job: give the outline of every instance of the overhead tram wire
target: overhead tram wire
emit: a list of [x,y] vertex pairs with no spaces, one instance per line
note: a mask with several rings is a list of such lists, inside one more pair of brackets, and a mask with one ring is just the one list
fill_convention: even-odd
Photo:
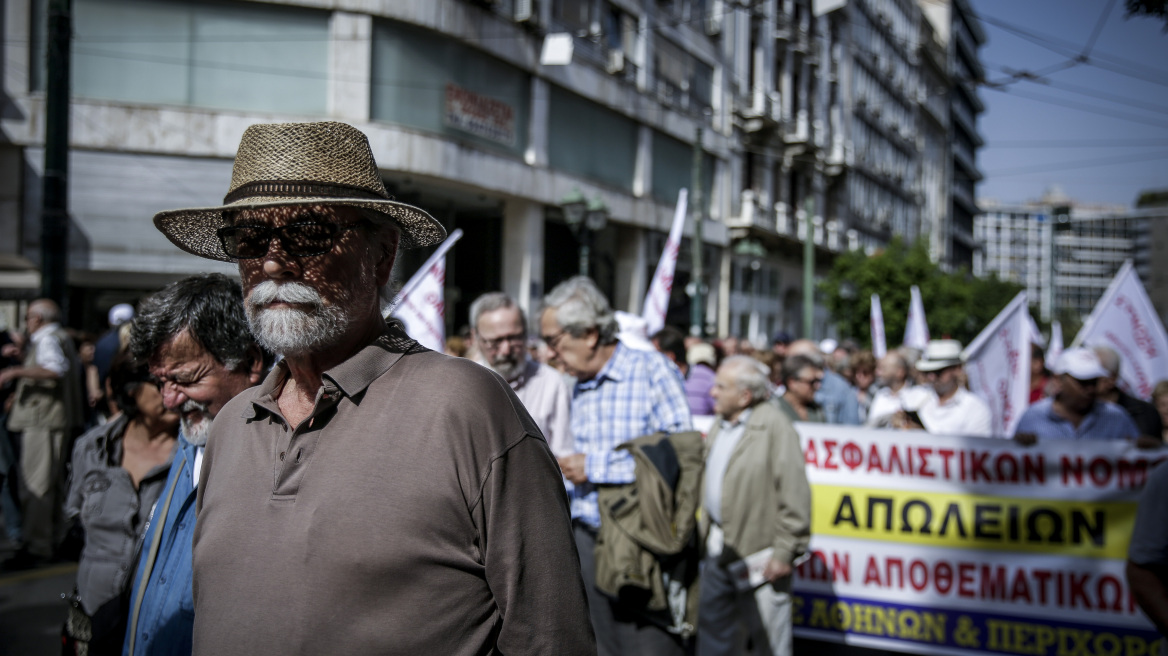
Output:
[[1111,158],[1094,158],[1087,160],[1076,160],[1069,162],[1045,164],[982,172],[987,176],[992,175],[996,177],[1005,176],[1034,174],[1093,167],[1114,165],[1132,162],[1140,162],[1164,160],[1168,159],[1168,150],[1136,156],[1127,155]]

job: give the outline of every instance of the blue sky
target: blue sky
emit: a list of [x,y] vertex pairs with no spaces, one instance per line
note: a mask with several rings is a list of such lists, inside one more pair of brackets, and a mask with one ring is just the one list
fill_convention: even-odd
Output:
[[[1080,202],[1132,205],[1141,190],[1168,187],[1168,37],[1159,20],[1124,17],[1123,0],[971,0],[975,12],[982,16],[987,40],[980,53],[989,82],[1010,80],[1012,72],[1048,73],[1039,77],[1047,84],[1021,80],[998,89],[981,87],[979,94],[986,107],[978,126],[986,143],[979,155],[979,165],[985,177],[978,189],[978,196],[1010,203],[1039,198],[1047,187],[1057,184],[1072,198]],[[1088,55],[1089,61],[1059,71],[1050,71],[1086,49],[1106,8],[1110,7]],[[1034,41],[1054,46],[1058,53]]]

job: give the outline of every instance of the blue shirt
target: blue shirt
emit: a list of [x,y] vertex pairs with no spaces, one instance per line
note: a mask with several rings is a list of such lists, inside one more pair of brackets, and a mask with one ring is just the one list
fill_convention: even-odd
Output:
[[815,401],[824,410],[824,422],[831,424],[859,425],[861,422],[859,414],[859,405],[856,391],[841,375],[824,368],[824,378],[821,388],[814,396]]
[[1022,416],[1014,434],[1027,433],[1034,434],[1040,439],[1136,439],[1140,433],[1134,422],[1126,412],[1116,404],[1104,401],[1096,401],[1093,408],[1083,419],[1077,429],[1070,421],[1055,413],[1053,406],[1054,398],[1045,398],[1030,406]]
[[660,431],[671,433],[690,429],[692,424],[683,381],[679,371],[665,356],[657,352],[634,350],[618,342],[613,354],[598,374],[590,380],[578,382],[574,387],[571,414],[571,427],[577,452],[586,455],[585,471],[589,482],[569,488],[572,517],[592,527],[599,527],[600,521],[595,484],[620,484],[632,482],[636,476],[634,462],[629,452],[613,450],[619,445],[632,439]]
[[[132,585],[129,610],[131,615],[123,648],[123,656],[136,656],[148,654],[152,656],[191,656],[194,609],[192,586],[192,544],[195,526],[197,481],[193,477],[193,468],[198,447],[191,444],[180,434],[178,451],[175,456],[164,488],[144,537],[141,553]],[[173,484],[174,488],[166,515],[160,544],[139,608],[133,654],[129,652],[134,609],[138,598],[138,588],[148,565],[147,558],[155,533],[159,528],[153,518],[160,517],[167,494]]]

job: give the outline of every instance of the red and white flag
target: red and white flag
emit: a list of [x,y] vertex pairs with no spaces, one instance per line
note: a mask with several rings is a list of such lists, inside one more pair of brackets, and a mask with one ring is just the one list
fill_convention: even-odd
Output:
[[1120,355],[1122,362],[1118,384],[1129,394],[1148,401],[1157,382],[1168,377],[1168,336],[1130,260],[1122,266],[1074,340],[1072,346],[1109,346]]
[[1063,338],[1061,324],[1057,319],[1051,322],[1051,335],[1045,358],[1045,362],[1047,370],[1053,370],[1055,363],[1061,355],[1064,348]]
[[1011,437],[1023,413],[1029,406],[1030,385],[1031,329],[1026,293],[1021,291],[978,336],[962,353],[970,389],[989,403],[993,418],[993,435],[997,437]]
[[874,357],[878,359],[885,357],[887,350],[884,323],[880,299],[878,294],[872,294],[871,299],[870,324],[872,347]]
[[642,316],[646,323],[647,334],[651,336],[664,327],[674,279],[674,274],[679,252],[687,208],[687,189],[683,188],[679,193],[673,223],[664,249],[644,301]]
[[439,352],[444,351],[445,343],[444,296],[445,254],[463,234],[458,228],[445,240],[401,290],[390,307],[388,315],[401,320],[408,335],[426,347]]
[[930,340],[923,304],[919,288],[914,284],[910,290],[910,303],[903,343],[906,346],[924,351]]

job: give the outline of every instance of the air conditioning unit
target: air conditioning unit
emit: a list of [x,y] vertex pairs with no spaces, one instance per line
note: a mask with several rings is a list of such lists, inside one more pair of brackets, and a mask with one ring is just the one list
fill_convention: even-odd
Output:
[[623,71],[625,67],[625,58],[623,50],[614,49],[608,51],[606,67],[607,72],[611,74],[617,74]]
[[724,10],[722,0],[714,0],[709,7],[705,22],[705,31],[708,36],[716,36],[722,33]]
[[535,0],[514,0],[513,20],[518,23],[533,23],[538,20],[538,16],[535,5]]

